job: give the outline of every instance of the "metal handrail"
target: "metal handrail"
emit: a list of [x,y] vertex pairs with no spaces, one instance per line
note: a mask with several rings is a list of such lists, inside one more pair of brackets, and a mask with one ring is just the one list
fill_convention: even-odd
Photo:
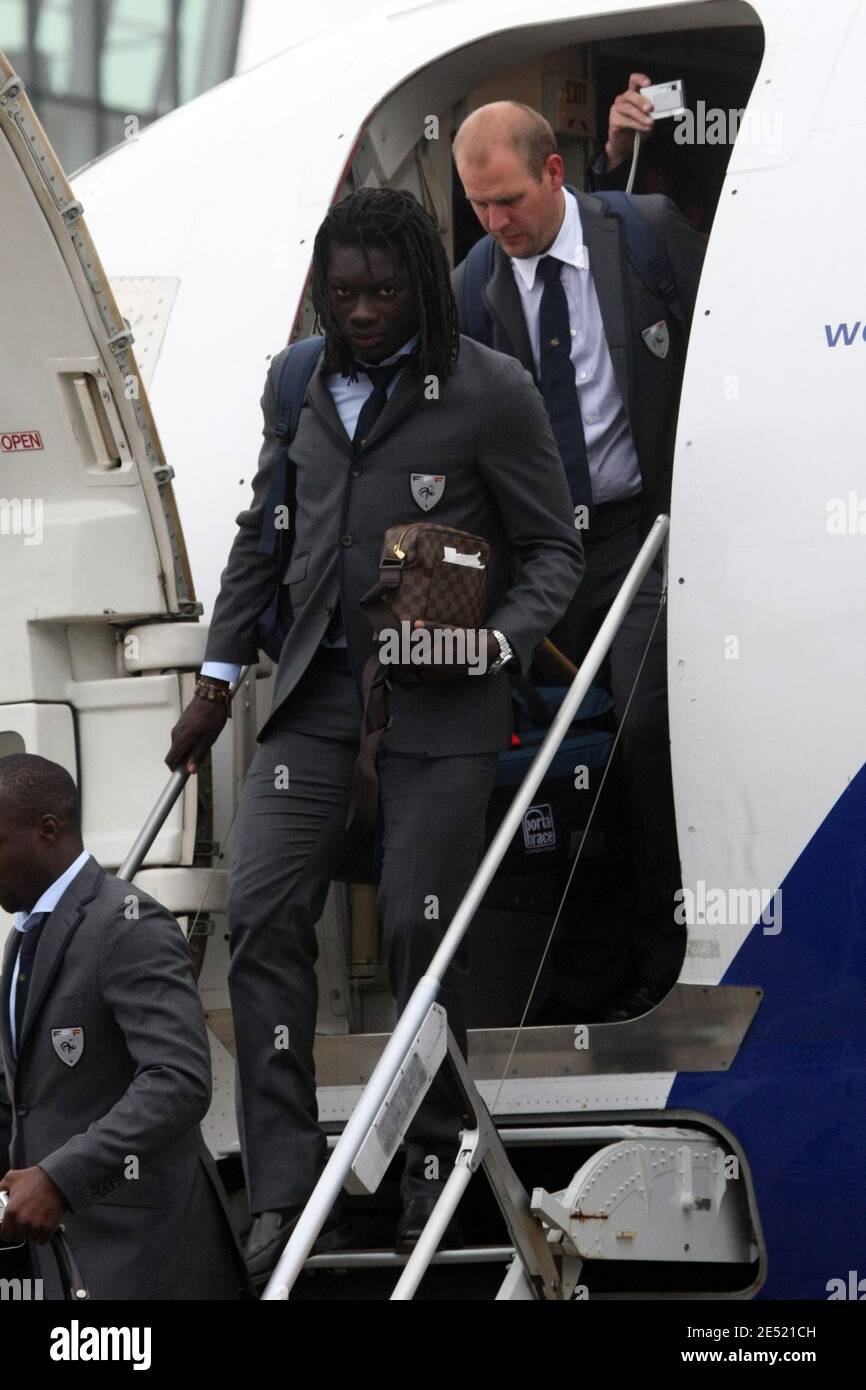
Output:
[[[174,771],[148,816],[142,828],[123,862],[117,870],[116,877],[127,882],[131,882],[160,831],[170,811],[179,797],[190,776],[184,765]],[[239,677],[229,688],[230,699],[234,698],[237,691],[244,681],[251,667],[247,665],[242,667]]]
[[567,693],[503,821],[482,860],[425,975],[418,982],[301,1215],[261,1297],[263,1301],[286,1300],[361,1147],[432,1003],[437,997],[443,977],[536,792],[670,529],[669,516],[657,516]]

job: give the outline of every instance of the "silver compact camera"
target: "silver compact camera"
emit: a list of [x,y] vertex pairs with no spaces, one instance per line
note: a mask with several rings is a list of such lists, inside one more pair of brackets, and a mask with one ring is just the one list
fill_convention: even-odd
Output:
[[653,120],[680,115],[684,113],[686,109],[685,105],[684,86],[683,81],[678,79],[665,83],[654,84],[640,88],[640,94],[653,102],[653,109],[650,114]]

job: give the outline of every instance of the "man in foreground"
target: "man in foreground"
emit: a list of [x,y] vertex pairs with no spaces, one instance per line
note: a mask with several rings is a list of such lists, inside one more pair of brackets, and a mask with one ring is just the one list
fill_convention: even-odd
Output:
[[47,1299],[64,1297],[53,1258],[44,1246],[62,1225],[91,1297],[117,1299],[237,1299],[247,1284],[215,1167],[198,1128],[211,1100],[211,1071],[204,1019],[191,963],[179,925],[167,911],[141,891],[107,873],[82,846],[76,785],[62,766],[33,754],[0,757],[0,906],[17,916],[5,947],[0,994],[0,1189],[9,1193],[0,1241],[33,1243],[32,1262]]

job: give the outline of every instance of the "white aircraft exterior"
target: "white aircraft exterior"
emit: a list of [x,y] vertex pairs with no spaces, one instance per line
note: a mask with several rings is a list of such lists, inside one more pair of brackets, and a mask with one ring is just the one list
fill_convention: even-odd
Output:
[[[395,4],[334,24],[204,95],[130,138],[76,176],[70,201],[61,173],[36,156],[10,70],[0,71],[4,340],[2,406],[4,651],[0,680],[0,752],[22,747],[60,760],[82,780],[85,842],[105,865],[118,865],[164,782],[168,732],[187,697],[239,509],[247,504],[261,430],[259,399],[269,356],[312,325],[305,290],[315,229],[350,179],[412,187],[438,211],[450,250],[449,111],[489,76],[556,48],[616,36],[760,24],[766,41],[742,136],[733,147],[710,239],[691,336],[677,438],[669,555],[669,672],[672,752],[689,942],[680,985],[705,1001],[707,1028],[723,1035],[750,988],[758,1002],[727,1061],[688,1065],[702,1028],[686,1010],[671,1065],[642,1064],[639,1046],[628,1065],[504,1083],[501,1105],[573,1116],[706,1117],[745,1160],[758,1278],[741,1296],[826,1298],[862,1257],[862,1210],[866,773],[866,642],[866,486],[861,459],[866,417],[862,241],[866,196],[858,171],[866,13],[862,0],[652,3],[645,0],[538,0],[530,24],[516,0]],[[195,793],[190,787],[151,851],[139,881],[179,913],[219,903],[219,891],[191,866]],[[217,757],[218,829],[225,833],[243,769],[244,737]],[[228,1055],[216,1039],[217,1103],[210,1128],[216,1149],[233,1138]],[[206,1004],[224,1009],[225,950],[215,934],[201,979]],[[324,1115],[346,1116],[358,1089],[339,1085],[322,1094]],[[246,744],[257,714],[247,685]],[[438,116],[442,138],[427,139],[427,117]]]

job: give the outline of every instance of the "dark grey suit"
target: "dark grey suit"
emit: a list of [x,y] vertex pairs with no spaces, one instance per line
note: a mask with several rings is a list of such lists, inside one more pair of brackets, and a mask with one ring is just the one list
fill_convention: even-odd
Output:
[[[317,1125],[312,1053],[316,1001],[314,927],[343,848],[346,805],[360,722],[359,674],[376,643],[357,600],[376,582],[383,534],[390,525],[427,518],[484,536],[492,546],[487,624],[506,634],[523,669],[574,593],[582,572],[582,550],[559,456],[540,397],[526,372],[515,362],[464,338],[455,370],[435,396],[414,363],[405,368],[364,449],[353,451],[319,367],[313,376],[291,453],[297,467],[296,536],[286,575],[294,618],[280,656],[272,708],[246,781],[233,847],[229,909],[232,937],[230,982],[237,1043],[248,1186],[252,1211],[296,1205],[308,1196],[323,1158],[324,1142]],[[500,675],[468,676],[442,684],[395,685],[390,698],[394,723],[380,752],[380,791],[384,822],[382,878],[378,897],[392,986],[401,1007],[424,970],[479,861],[497,751],[508,745],[512,724],[508,679]],[[254,624],[273,594],[275,559],[257,549],[264,503],[279,450],[275,385],[284,353],[272,362],[263,394],[264,438],[250,511],[242,512],[211,624],[207,661],[255,661]],[[410,1130],[408,1188],[420,1175],[427,1153],[453,1162],[459,1122],[447,1081],[439,1078]],[[446,980],[442,998],[457,1038],[464,1037],[465,951]],[[413,498],[409,477],[415,472],[446,475],[441,501],[426,513]],[[347,636],[347,656],[317,654],[339,594]],[[288,1026],[290,1047],[275,1048],[275,1029]],[[275,774],[288,769],[288,788]]]
[[[149,896],[109,874],[91,857],[68,886],[41,931],[16,1059],[12,1051],[8,1005],[13,966],[23,936],[14,929],[7,940],[0,989],[0,1053],[10,1105],[0,1106],[0,1168],[40,1165],[59,1187],[71,1209],[63,1225],[92,1297],[119,1299],[237,1298],[244,1275],[216,1170],[197,1127],[211,1100],[210,1058],[203,1013],[187,949],[175,919]],[[49,1247],[32,1247],[32,1258],[48,1298],[63,1296]],[[74,1066],[66,1063],[52,1041],[52,1030],[82,1028],[84,1047]]]
[[[292,554],[283,582],[289,586],[294,620],[279,659],[271,718],[296,687],[325,633],[339,594],[355,680],[376,646],[370,623],[357,601],[376,582],[383,535],[389,525],[426,518],[484,536],[492,546],[486,626],[504,631],[522,669],[573,595],[582,574],[582,551],[559,458],[542,402],[526,373],[509,359],[463,337],[457,370],[432,399],[415,363],[404,370],[364,449],[354,452],[319,368],[314,373],[291,452],[299,478]],[[285,446],[278,437],[275,387],[284,354],[278,353],[270,366],[263,395],[264,437],[250,510],[242,512],[210,626],[205,661],[246,662],[257,660],[253,627],[273,593],[275,558],[258,551],[263,509],[275,457]],[[512,731],[509,683],[504,676],[394,689],[390,705],[395,721],[384,745],[392,751],[437,756],[504,748]],[[409,478],[413,472],[446,475],[442,499],[427,513],[413,499]]]
[[[664,300],[650,290],[628,262],[619,218],[605,214],[600,198],[576,191],[582,231],[619,393],[626,410],[642,474],[641,534],[645,534],[658,514],[669,510],[676,417],[685,359],[686,338]],[[667,249],[687,319],[691,319],[706,245],[667,196],[651,195],[635,198],[635,203]],[[483,292],[493,319],[493,347],[514,356],[535,378],[536,368],[510,258],[496,246],[493,273]],[[641,339],[641,330],[664,318],[670,328],[671,344],[666,358],[654,355]],[[463,282],[465,261],[454,272],[453,283],[462,325],[465,332]]]
[[[586,576],[563,619],[553,631],[552,638],[577,664],[583,659],[645,535],[657,515],[669,511],[674,442],[687,339],[665,300],[643,282],[628,262],[619,218],[605,213],[602,201],[593,195],[576,192],[582,231],[619,393],[624,404],[641,472],[642,489],[637,498],[598,507],[585,538]],[[674,921],[675,895],[680,880],[670,763],[666,676],[666,628],[664,612],[655,627],[661,590],[660,556],[618,633],[600,678],[611,687],[617,716],[622,719],[642,661],[643,668],[621,737],[629,824],[638,889],[630,933],[633,970],[638,977],[662,985],[674,982],[685,946],[685,931]],[[682,305],[690,323],[706,244],[668,198],[652,194],[634,201],[667,250]],[[496,246],[492,274],[482,292],[492,319],[493,347],[512,355],[535,377],[534,358],[510,258]],[[640,332],[663,318],[668,326],[671,344],[664,359],[652,353]],[[453,284],[464,331],[464,262],[454,271]]]

